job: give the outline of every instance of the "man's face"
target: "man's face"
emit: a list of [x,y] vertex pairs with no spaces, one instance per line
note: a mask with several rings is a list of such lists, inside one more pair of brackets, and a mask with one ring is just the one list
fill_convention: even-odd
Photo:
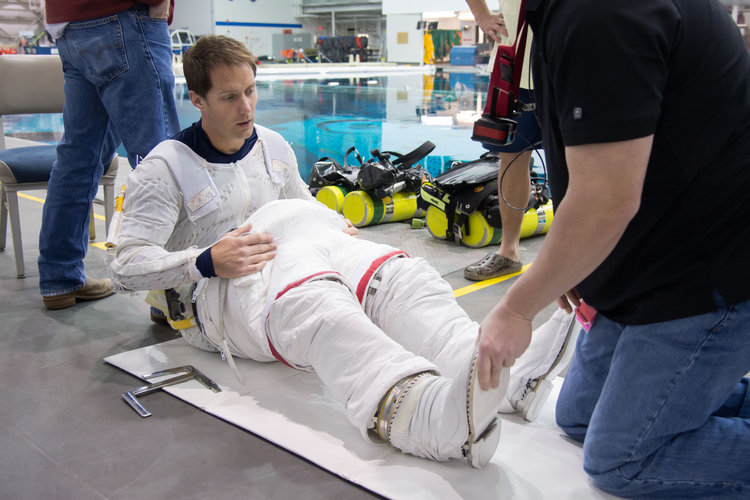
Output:
[[223,153],[232,154],[241,148],[245,140],[252,135],[254,127],[254,116],[257,100],[255,76],[249,64],[245,64],[239,65],[218,65],[211,69],[209,75],[213,85],[204,98],[190,90],[190,101],[200,110],[202,118],[202,126],[214,147]]

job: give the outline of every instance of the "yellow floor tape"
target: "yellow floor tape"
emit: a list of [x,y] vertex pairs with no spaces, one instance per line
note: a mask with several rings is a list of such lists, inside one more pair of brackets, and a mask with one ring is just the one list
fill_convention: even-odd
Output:
[[522,267],[522,269],[518,272],[486,280],[464,287],[454,290],[454,296],[459,297],[471,293],[496,284],[509,279],[520,275],[526,271],[532,264],[531,263]]

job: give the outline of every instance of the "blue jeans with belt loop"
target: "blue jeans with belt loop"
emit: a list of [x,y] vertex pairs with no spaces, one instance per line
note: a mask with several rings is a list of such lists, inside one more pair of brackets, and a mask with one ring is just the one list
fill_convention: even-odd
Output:
[[57,159],[53,165],[44,207],[39,246],[40,291],[43,296],[59,295],[76,290],[84,285],[86,280],[83,261],[88,248],[88,224],[91,204],[96,194],[104,166],[108,164],[121,141],[125,146],[132,169],[155,145],[180,131],[173,91],[174,78],[170,37],[166,20],[149,17],[146,5],[101,18],[71,22],[56,43],[63,66],[65,80],[64,133],[57,149]]
[[750,301],[728,307],[718,298],[719,309],[714,312],[676,320],[645,325],[621,325],[598,314],[589,333],[581,332],[574,357],[563,384],[556,409],[557,424],[572,438],[583,443],[585,470],[600,488],[623,497],[672,498],[750,498],[750,392],[746,375],[750,369]]

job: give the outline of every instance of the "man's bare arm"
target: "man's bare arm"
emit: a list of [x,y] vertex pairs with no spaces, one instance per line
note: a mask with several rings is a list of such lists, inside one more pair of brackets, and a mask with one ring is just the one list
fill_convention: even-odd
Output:
[[568,147],[566,151],[569,179],[567,192],[557,208],[553,224],[533,265],[518,280],[482,322],[479,341],[480,349],[479,367],[480,387],[485,388],[497,385],[500,372],[504,366],[511,366],[527,347],[531,338],[531,321],[538,312],[573,288],[598,267],[611,252],[638,210],[653,139],[649,136],[628,141]]

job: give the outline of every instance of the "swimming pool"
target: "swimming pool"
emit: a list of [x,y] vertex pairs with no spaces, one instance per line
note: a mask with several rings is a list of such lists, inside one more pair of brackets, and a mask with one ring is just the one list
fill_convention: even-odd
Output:
[[[468,72],[438,72],[429,74],[416,70],[412,73],[320,79],[297,79],[293,77],[277,79],[259,79],[257,83],[259,100],[255,121],[281,133],[290,144],[297,155],[301,177],[306,180],[314,162],[325,155],[343,163],[343,156],[348,147],[355,146],[365,160],[371,157],[370,150],[377,149],[406,153],[430,139],[438,147],[423,161],[429,172],[435,176],[454,160],[470,161],[484,152],[481,145],[471,140],[471,117],[481,106],[487,90],[489,77]],[[6,134],[50,142],[58,141],[63,129],[62,115],[25,115],[5,118]],[[198,120],[200,115],[190,102],[185,84],[177,84],[175,93],[181,126],[186,126]]]

